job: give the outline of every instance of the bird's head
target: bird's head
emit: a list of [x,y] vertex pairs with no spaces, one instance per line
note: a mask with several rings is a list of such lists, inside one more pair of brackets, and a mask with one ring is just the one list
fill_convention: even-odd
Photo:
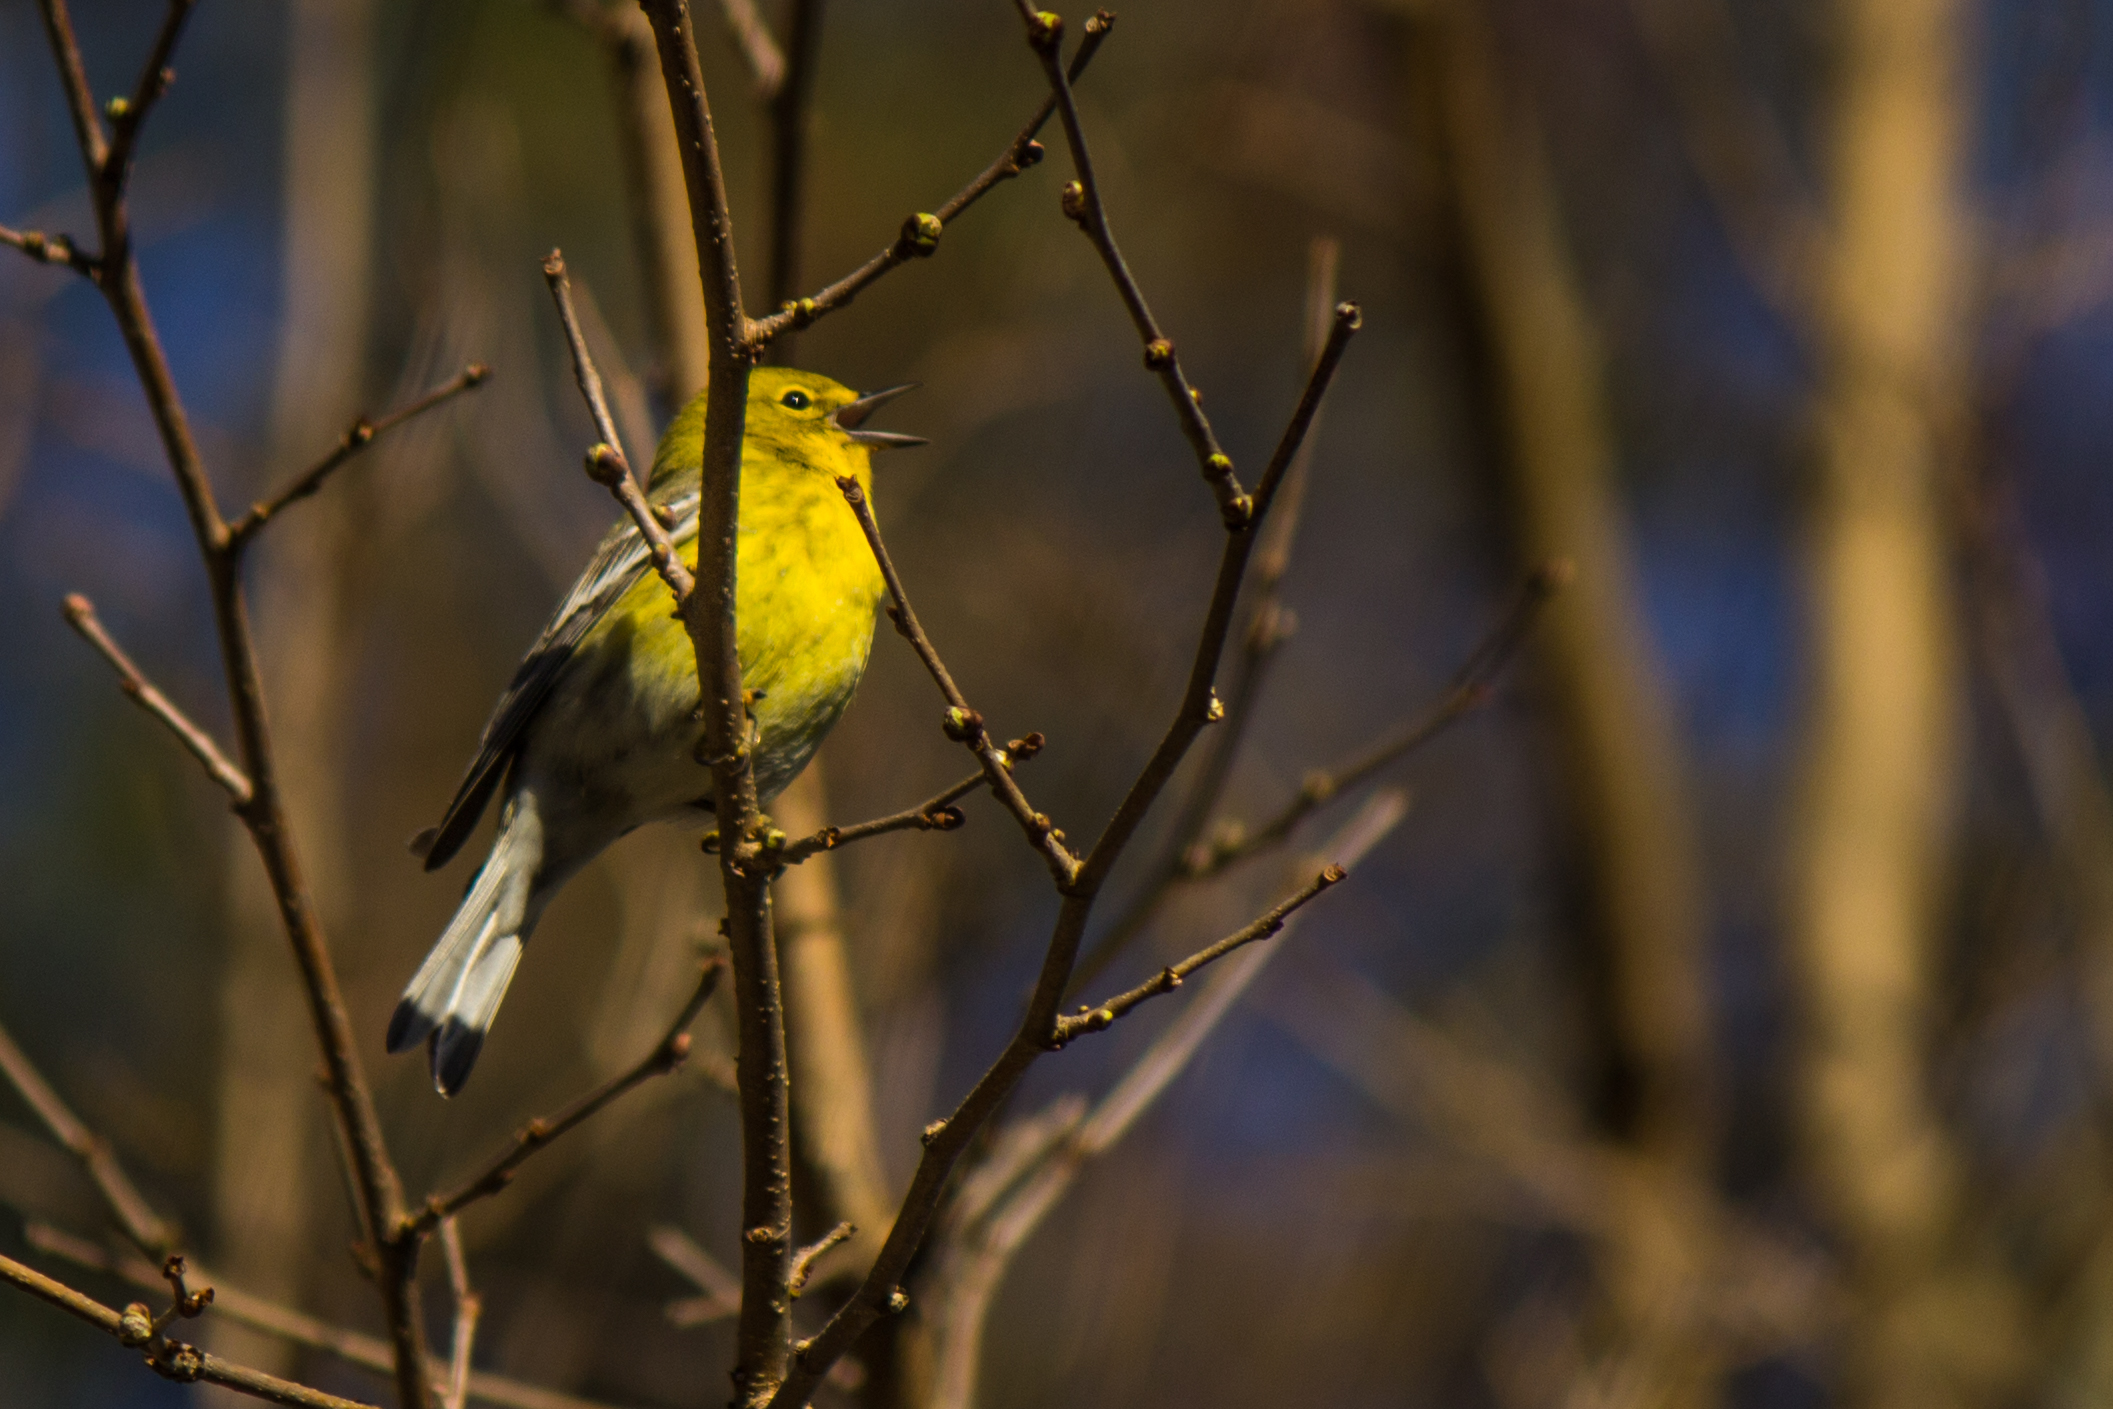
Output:
[[[788,368],[759,366],[750,373],[744,431],[746,464],[800,466],[835,474],[854,473],[864,481],[867,452],[927,444],[923,438],[866,428],[866,420],[881,406],[914,388],[909,384],[863,395],[823,375]],[[666,493],[682,471],[694,476],[702,454],[706,396],[700,393],[670,424],[655,459],[652,478],[654,490]]]

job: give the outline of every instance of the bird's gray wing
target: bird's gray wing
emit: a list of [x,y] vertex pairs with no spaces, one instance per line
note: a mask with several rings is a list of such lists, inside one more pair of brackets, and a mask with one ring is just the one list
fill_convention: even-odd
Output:
[[[634,523],[626,516],[605,535],[595,555],[521,663],[483,730],[479,750],[424,852],[425,869],[435,870],[450,860],[479,821],[518,746],[525,729],[550,692],[577,645],[623,594],[652,568],[647,546]],[[679,541],[694,530],[699,500],[693,492],[668,501],[664,506],[676,519],[670,538]]]

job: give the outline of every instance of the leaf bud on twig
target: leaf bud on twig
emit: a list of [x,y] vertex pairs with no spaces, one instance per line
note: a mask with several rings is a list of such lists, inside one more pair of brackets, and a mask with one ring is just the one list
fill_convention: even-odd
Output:
[[967,742],[978,736],[983,731],[983,721],[978,711],[951,706],[943,717],[942,728],[948,738],[958,742]]
[[1063,21],[1060,15],[1049,11],[1038,11],[1030,18],[1028,36],[1031,46],[1039,52],[1046,52],[1055,47],[1062,39]]
[[143,1303],[135,1302],[128,1305],[121,1314],[116,1334],[120,1343],[128,1347],[144,1346],[153,1336],[151,1313]]
[[1086,194],[1081,182],[1074,180],[1064,184],[1060,191],[1060,208],[1065,217],[1083,226],[1088,212]]
[[[1144,349],[1144,365],[1148,370],[1161,371],[1172,365],[1175,354],[1175,347],[1171,340],[1161,337],[1148,342]],[[1226,471],[1230,471],[1231,465],[1228,458],[1225,465]]]
[[942,221],[935,215],[920,212],[907,218],[902,228],[901,239],[909,254],[919,257],[928,257],[936,251],[944,228]]
[[585,459],[585,467],[587,475],[596,482],[605,486],[613,486],[621,482],[625,474],[625,467],[620,453],[606,442],[598,442],[588,450]]

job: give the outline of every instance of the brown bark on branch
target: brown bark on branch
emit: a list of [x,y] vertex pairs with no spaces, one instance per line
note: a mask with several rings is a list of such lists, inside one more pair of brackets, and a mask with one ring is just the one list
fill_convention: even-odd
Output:
[[[236,1322],[287,1342],[323,1352],[386,1377],[393,1373],[393,1350],[387,1341],[321,1321],[215,1278],[214,1317]],[[137,1258],[114,1258],[97,1245],[38,1222],[24,1228],[25,1241],[39,1251],[121,1279],[147,1290],[160,1290],[166,1282],[158,1268]],[[469,1399],[510,1409],[612,1409],[609,1405],[472,1369],[468,1384]],[[446,1386],[452,1367],[436,1359],[429,1360],[428,1369],[438,1391]]]
[[744,1405],[767,1399],[784,1379],[790,1350],[791,1168],[788,1081],[782,994],[771,924],[770,867],[764,859],[735,627],[737,530],[747,381],[755,350],[751,325],[744,311],[723,174],[686,0],[645,0],[681,149],[706,312],[708,376],[695,589],[679,608],[697,655],[705,734],[720,832],[719,866],[727,907],[727,933],[734,971],[743,1144],[743,1296],[733,1377],[737,1396]]
[[285,1380],[219,1358],[187,1344],[163,1339],[144,1306],[136,1303],[120,1312],[24,1265],[0,1255],[0,1279],[108,1333],[126,1347],[146,1347],[148,1365],[164,1377],[180,1382],[201,1381],[222,1386],[254,1398],[298,1409],[374,1409],[365,1405]]
[[191,6],[188,0],[173,0],[132,101],[114,108],[115,133],[107,141],[64,0],[39,0],[93,198],[101,245],[93,277],[113,315],[145,394],[206,568],[242,766],[252,793],[236,810],[252,836],[296,957],[328,1075],[328,1092],[347,1136],[360,1197],[362,1232],[377,1257],[379,1287],[395,1353],[399,1397],[406,1409],[427,1409],[432,1391],[422,1371],[426,1353],[416,1274],[418,1242],[398,1236],[406,1213],[401,1182],[388,1153],[325,937],[309,895],[283,806],[241,576],[238,545],[219,511],[203,461],[159,340],[132,253],[126,187],[129,159],[142,120],[167,83],[168,58]]

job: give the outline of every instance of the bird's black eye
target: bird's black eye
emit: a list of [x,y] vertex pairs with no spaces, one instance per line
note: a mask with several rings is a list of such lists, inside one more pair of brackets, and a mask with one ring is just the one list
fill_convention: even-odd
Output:
[[805,410],[811,405],[810,399],[805,392],[795,389],[786,392],[781,399],[781,404],[788,408],[795,410]]

